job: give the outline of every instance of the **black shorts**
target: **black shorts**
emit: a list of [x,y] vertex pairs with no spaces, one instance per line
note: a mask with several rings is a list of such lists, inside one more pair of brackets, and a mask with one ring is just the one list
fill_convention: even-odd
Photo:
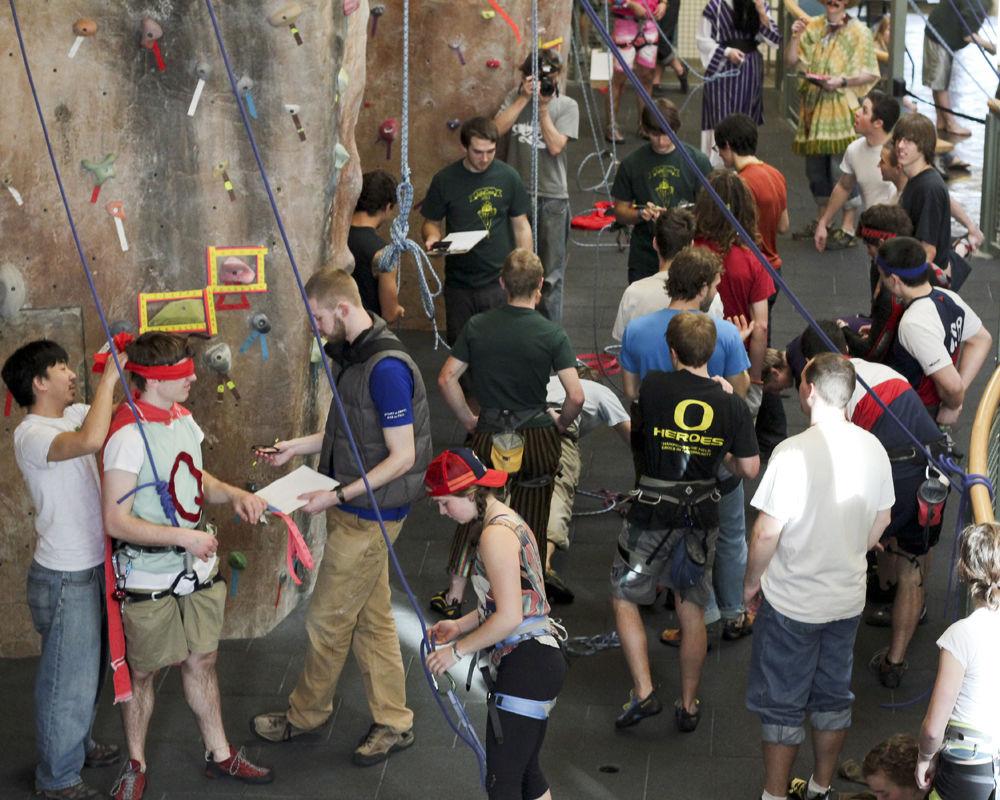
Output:
[[667,64],[675,58],[675,49],[677,28],[680,8],[680,0],[670,0],[667,5],[667,9],[663,18],[657,22],[664,35],[659,37],[657,44],[657,61],[662,64]]
[[924,556],[939,541],[942,525],[938,524],[925,529],[919,522],[919,512],[917,498],[917,492],[925,477],[922,472],[917,472],[913,475],[902,478],[894,478],[895,503],[891,510],[891,520],[882,537],[883,542],[895,537],[900,550],[912,556]]

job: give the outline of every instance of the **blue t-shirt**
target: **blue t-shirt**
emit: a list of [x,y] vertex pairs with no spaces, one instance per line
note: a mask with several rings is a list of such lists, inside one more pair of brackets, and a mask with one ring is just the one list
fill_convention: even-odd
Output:
[[[674,370],[665,336],[668,325],[673,317],[681,313],[701,313],[670,309],[665,309],[633,319],[625,328],[619,360],[624,370],[644,378],[650,370],[669,372]],[[739,374],[750,366],[748,355],[738,330],[731,322],[712,317],[716,327],[717,339],[715,349],[707,364],[709,376],[729,376]]]
[[[402,360],[389,356],[381,360],[372,370],[369,380],[369,391],[374,404],[379,414],[382,429],[413,424],[413,401],[414,383],[412,374],[409,368]],[[386,521],[397,521],[403,519],[409,513],[410,505],[393,508],[381,508],[382,518]],[[345,503],[338,507],[346,512],[354,514],[365,520],[374,521],[376,517],[373,509],[360,507]]]

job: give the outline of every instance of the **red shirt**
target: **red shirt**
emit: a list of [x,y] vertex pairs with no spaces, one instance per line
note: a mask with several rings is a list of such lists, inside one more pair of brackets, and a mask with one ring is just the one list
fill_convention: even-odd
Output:
[[781,267],[782,261],[777,251],[777,229],[781,216],[787,209],[787,191],[785,177],[779,170],[765,163],[753,163],[747,165],[739,172],[739,176],[753,195],[757,209],[758,219],[758,228],[761,238],[761,249],[773,267],[777,270]]
[[[724,271],[719,288],[719,293],[722,299],[725,317],[743,315],[749,323],[751,318],[750,308],[753,303],[768,299],[776,290],[770,275],[747,248],[737,244],[731,247],[724,257],[723,262]],[[692,242],[696,246],[703,246],[720,255],[720,250],[716,244],[704,239],[697,238]]]

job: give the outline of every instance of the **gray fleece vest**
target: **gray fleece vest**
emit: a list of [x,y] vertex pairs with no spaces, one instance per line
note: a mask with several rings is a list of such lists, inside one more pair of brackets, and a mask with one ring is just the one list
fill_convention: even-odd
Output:
[[[326,347],[327,352],[340,369],[336,377],[337,387],[344,405],[350,428],[356,440],[366,471],[383,461],[388,455],[379,413],[371,397],[369,381],[373,368],[384,358],[393,357],[405,362],[413,377],[414,389],[412,401],[415,450],[415,462],[408,472],[373,492],[380,507],[389,509],[407,505],[425,495],[423,477],[433,454],[426,392],[420,371],[396,336],[388,330],[385,321],[372,314],[374,325],[352,343]],[[318,469],[324,474],[334,477],[344,486],[361,477],[335,403],[330,403]],[[349,501],[349,505],[365,508],[372,506],[366,493]]]

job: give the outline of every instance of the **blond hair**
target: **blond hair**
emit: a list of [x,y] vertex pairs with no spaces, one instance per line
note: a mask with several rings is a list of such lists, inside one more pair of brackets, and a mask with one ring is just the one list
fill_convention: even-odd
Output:
[[352,276],[342,269],[324,268],[313,274],[305,285],[305,291],[308,298],[314,300],[322,307],[333,310],[341,301],[359,308],[363,307],[358,287]]
[[991,611],[1000,611],[1000,524],[993,522],[968,526],[963,533],[958,571],[959,577],[967,584],[973,600],[981,603]]
[[544,268],[539,258],[531,250],[516,248],[507,256],[501,270],[501,278],[508,296],[513,299],[531,297],[537,289],[544,276]]

